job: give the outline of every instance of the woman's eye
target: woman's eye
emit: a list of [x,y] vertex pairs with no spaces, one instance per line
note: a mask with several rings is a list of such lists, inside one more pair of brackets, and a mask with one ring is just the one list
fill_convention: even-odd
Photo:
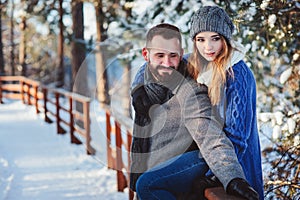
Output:
[[221,39],[220,37],[216,37],[212,39],[215,41],[217,41]]
[[203,42],[205,40],[201,38],[196,38],[196,41],[199,42]]

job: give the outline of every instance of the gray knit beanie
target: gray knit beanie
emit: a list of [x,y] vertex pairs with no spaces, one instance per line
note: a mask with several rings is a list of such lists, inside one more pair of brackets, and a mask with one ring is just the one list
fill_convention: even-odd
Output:
[[193,16],[191,20],[190,37],[193,39],[200,32],[206,32],[204,31],[214,32],[218,33],[224,36],[228,41],[231,39],[233,31],[234,31],[234,26],[231,20],[226,12],[221,8],[217,6],[205,6],[201,8],[193,15]]

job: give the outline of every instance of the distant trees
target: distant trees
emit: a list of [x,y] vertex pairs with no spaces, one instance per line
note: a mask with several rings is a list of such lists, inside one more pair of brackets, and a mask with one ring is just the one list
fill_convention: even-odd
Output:
[[[97,85],[97,99],[102,103],[107,104],[111,101],[108,87],[107,60],[112,57],[109,53],[114,52],[115,56],[120,53],[125,54],[118,57],[124,65],[124,73],[129,74],[125,79],[126,85],[125,90],[129,90],[130,79],[130,71],[137,55],[134,51],[139,51],[142,46],[140,38],[144,36],[147,28],[155,24],[163,22],[173,23],[179,27],[184,35],[184,44],[186,52],[190,50],[189,26],[191,17],[196,10],[205,3],[210,5],[216,4],[224,8],[234,21],[237,30],[234,34],[234,38],[244,44],[247,50],[246,61],[256,76],[258,93],[258,113],[269,114],[267,119],[259,118],[261,133],[264,134],[264,125],[273,131],[273,135],[270,139],[271,145],[264,149],[265,160],[273,169],[265,174],[266,198],[290,198],[300,191],[299,153],[300,145],[299,139],[300,125],[300,42],[299,38],[300,28],[300,6],[298,0],[289,0],[273,1],[269,0],[221,1],[217,0],[205,1],[194,0],[168,1],[133,0],[50,0],[46,1],[38,0],[0,0],[1,21],[0,48],[0,74],[15,75],[23,74],[39,80],[46,84],[56,83],[55,86],[62,87],[66,85],[65,71],[67,65],[73,69],[70,84],[72,88],[79,69],[84,64],[87,43],[84,39],[83,8],[84,3],[92,3],[95,8],[96,18],[95,27],[97,34],[95,39],[90,46],[95,47],[95,62]],[[85,74],[83,79],[81,84],[86,84],[87,80]],[[145,10],[141,11],[135,8],[140,5]],[[120,98],[128,99],[128,95]],[[110,44],[112,48],[107,48]],[[67,64],[70,59],[71,64]]]
[[59,18],[58,23],[59,31],[58,36],[57,53],[56,72],[56,87],[63,87],[64,83],[64,42],[64,28],[63,19],[64,13],[63,4],[63,0],[58,0],[58,5],[59,3],[58,10]]
[[4,67],[5,63],[3,51],[2,33],[2,15],[4,7],[6,3],[7,2],[2,2],[2,0],[0,0],[0,75],[4,75]]
[[[7,75],[23,75],[40,80],[43,82],[48,83],[51,78],[53,83],[52,72],[54,72],[52,62],[48,62],[43,58],[47,58],[51,59],[55,52],[53,46],[54,42],[49,42],[55,39],[51,30],[51,21],[47,21],[50,13],[57,8],[53,6],[56,1],[57,0],[47,1],[34,0],[30,1],[18,0],[20,1],[12,0],[7,0],[6,3],[5,12],[1,13],[5,16],[5,21],[2,20],[4,27],[2,30],[2,36],[4,53],[5,63],[4,70]],[[47,37],[43,34],[48,34]]]
[[300,192],[300,140],[299,136],[300,130],[300,44],[299,36],[300,28],[300,11],[299,2],[291,0],[287,1],[269,1],[265,0],[241,4],[239,10],[232,13],[238,20],[237,26],[240,30],[238,36],[249,50],[248,53],[249,57],[248,62],[255,73],[258,85],[258,111],[261,113],[272,113],[268,120],[260,121],[262,135],[267,124],[272,130],[272,135],[270,139],[271,145],[262,150],[265,158],[265,163],[270,165],[271,169],[265,175],[265,190],[267,199],[288,199],[299,198]]

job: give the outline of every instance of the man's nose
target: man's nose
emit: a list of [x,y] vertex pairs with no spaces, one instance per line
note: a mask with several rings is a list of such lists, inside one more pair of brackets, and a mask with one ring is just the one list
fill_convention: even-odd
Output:
[[169,66],[167,67],[172,66],[172,64],[170,56],[164,56],[163,63],[164,66]]

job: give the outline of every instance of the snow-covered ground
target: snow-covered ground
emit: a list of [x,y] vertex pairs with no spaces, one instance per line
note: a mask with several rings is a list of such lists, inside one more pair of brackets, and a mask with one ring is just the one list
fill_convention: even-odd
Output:
[[[128,199],[128,191],[126,188],[124,192],[117,192],[116,171],[107,169],[106,158],[105,116],[105,113],[95,101],[92,101],[91,108],[91,133],[92,140],[91,144],[96,150],[96,154],[92,156],[86,154],[86,149],[84,144],[82,145],[70,144],[70,134],[60,135],[56,133],[56,123],[50,124],[44,122],[44,118],[42,114],[36,114],[34,107],[25,105],[21,101],[5,100],[5,104],[0,104],[0,200],[69,200],[90,200],[94,199],[101,200],[117,200]],[[260,138],[262,149],[271,143],[268,137],[272,137],[272,129],[266,124],[260,124],[261,133]],[[269,170],[269,165],[263,162],[263,170],[265,174]],[[260,113],[258,116],[261,122],[264,115]],[[125,159],[127,152],[123,152]]]
[[107,169],[105,162],[105,144],[105,138],[99,131],[94,142],[99,140],[99,144],[96,148],[98,153],[94,156],[90,156],[86,154],[86,150],[84,145],[79,145],[71,144],[69,134],[61,135],[57,135],[55,124],[48,124],[44,122],[42,116],[35,113],[34,107],[23,105],[21,101],[7,101],[6,99],[5,104],[0,104],[0,200],[65,200],[69,199],[76,200],[90,200],[94,199],[101,200],[117,200],[128,199],[128,192],[117,192],[116,177],[116,171]]

